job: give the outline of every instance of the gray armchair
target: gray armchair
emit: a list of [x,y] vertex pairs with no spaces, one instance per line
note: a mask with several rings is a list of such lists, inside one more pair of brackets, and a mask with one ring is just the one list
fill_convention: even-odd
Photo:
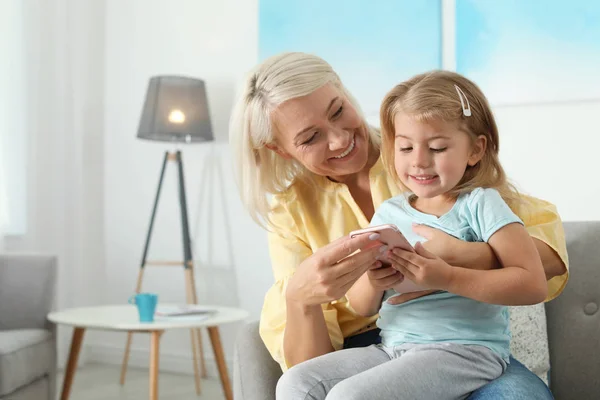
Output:
[[21,400],[55,400],[56,362],[56,338],[54,326],[46,320],[46,315],[50,312],[53,303],[57,262],[55,257],[34,255],[15,255],[1,254],[0,259],[0,399]]
[[[550,387],[557,400],[585,399],[600,399],[600,393],[600,330],[600,261],[600,222],[572,222],[564,224],[570,263],[570,281],[561,296],[546,304],[547,327],[550,353],[551,371]],[[258,321],[244,327],[239,333],[235,348],[234,363],[234,399],[239,400],[275,400],[275,389],[277,381],[281,375],[281,370],[267,351],[258,334]]]

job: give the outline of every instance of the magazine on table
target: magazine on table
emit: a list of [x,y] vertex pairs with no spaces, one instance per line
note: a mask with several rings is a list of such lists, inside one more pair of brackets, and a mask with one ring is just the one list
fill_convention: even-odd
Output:
[[155,315],[158,317],[167,317],[171,318],[180,317],[196,317],[194,318],[202,317],[207,318],[215,314],[216,314],[217,310],[212,307],[194,304],[182,304],[180,305],[170,305],[158,306]]

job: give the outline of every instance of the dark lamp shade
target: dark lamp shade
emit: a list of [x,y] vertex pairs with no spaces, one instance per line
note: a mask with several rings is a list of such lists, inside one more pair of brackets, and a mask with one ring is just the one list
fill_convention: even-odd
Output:
[[150,140],[187,143],[213,141],[213,135],[204,80],[177,76],[157,76],[150,79],[137,135],[138,138]]

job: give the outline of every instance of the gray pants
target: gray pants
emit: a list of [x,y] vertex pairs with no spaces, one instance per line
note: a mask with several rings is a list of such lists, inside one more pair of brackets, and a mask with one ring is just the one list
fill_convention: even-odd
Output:
[[277,385],[276,396],[278,400],[386,400],[405,399],[410,400],[423,399],[427,400],[464,399],[472,392],[500,376],[508,366],[504,360],[494,352],[483,346],[441,343],[424,345],[418,344],[407,344],[390,348],[379,345],[337,351],[307,361],[295,366],[283,374]]

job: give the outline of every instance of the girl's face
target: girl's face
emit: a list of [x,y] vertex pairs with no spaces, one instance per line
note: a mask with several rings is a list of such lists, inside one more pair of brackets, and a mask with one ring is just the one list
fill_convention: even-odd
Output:
[[483,134],[473,141],[469,135],[459,129],[457,124],[443,121],[420,122],[400,111],[394,119],[395,131],[394,151],[395,169],[402,183],[419,198],[432,199],[441,196],[445,199],[445,194],[456,186],[461,180],[467,167],[476,165],[482,158],[485,150],[486,140]]
[[267,146],[272,150],[276,151],[280,156],[295,159],[316,175],[327,176],[341,183],[351,175],[360,172],[367,164],[369,152],[369,144],[367,127],[356,111],[340,90],[331,84],[327,84],[308,95],[290,100],[283,103],[272,113],[276,132],[276,144]]

